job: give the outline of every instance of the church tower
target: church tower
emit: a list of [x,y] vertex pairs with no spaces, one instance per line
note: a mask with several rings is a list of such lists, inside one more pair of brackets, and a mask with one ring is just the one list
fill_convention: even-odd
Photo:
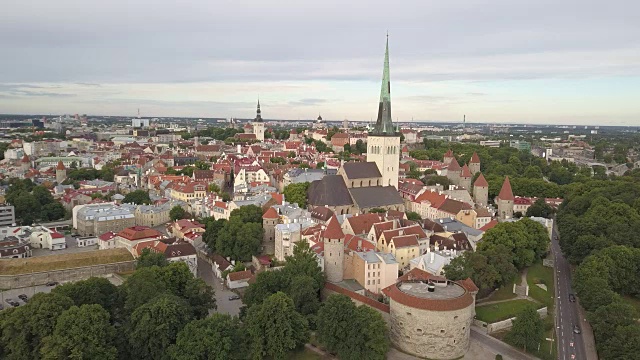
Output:
[[382,176],[383,186],[394,186],[397,190],[398,186],[400,147],[400,136],[392,122],[391,113],[390,84],[389,58],[388,35],[387,38],[383,74],[377,120],[373,132],[368,136],[367,153],[367,162],[375,162]]
[[326,228],[321,233],[322,240],[324,244],[324,269],[327,279],[327,281],[335,283],[343,281],[344,265],[344,244],[345,236],[335,215],[334,215],[328,220]]
[[261,112],[260,103],[258,99],[256,117],[252,123],[253,127],[253,131],[256,136],[256,139],[260,141],[264,141],[264,129],[265,131],[263,120],[261,116]]
[[504,221],[504,220],[512,218],[514,213],[514,197],[508,175],[504,181],[498,197],[496,198],[496,202],[498,206],[498,210],[499,220]]
[[62,183],[66,178],[67,177],[66,173],[66,169],[62,161],[59,161],[56,168],[56,181],[58,184],[62,184]]

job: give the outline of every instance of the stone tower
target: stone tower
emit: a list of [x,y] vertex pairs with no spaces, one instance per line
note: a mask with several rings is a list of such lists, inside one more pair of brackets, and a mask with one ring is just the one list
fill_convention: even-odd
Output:
[[252,123],[253,127],[253,132],[256,136],[256,139],[260,141],[264,141],[264,131],[265,129],[262,117],[261,116],[261,112],[260,103],[258,99],[256,117]]
[[452,150],[449,149],[444,155],[443,160],[443,164],[447,165],[450,164],[451,160],[454,159],[455,159],[455,157]]
[[514,198],[512,190],[508,176],[506,176],[501,189],[496,201],[498,208],[498,212],[499,220],[503,221],[513,217],[514,209]]
[[321,233],[322,240],[324,244],[324,268],[327,279],[330,282],[336,283],[343,281],[344,263],[344,240],[345,236],[335,215],[333,215],[328,222],[326,228]]
[[382,81],[378,113],[377,119],[374,130],[369,134],[367,144],[367,162],[375,162],[382,176],[382,180],[383,186],[394,186],[397,190],[398,186],[400,149],[400,136],[392,122],[391,113],[390,82],[388,36],[387,38]]
[[480,166],[480,159],[476,152],[474,152],[469,162],[469,169],[473,175],[481,171]]
[[60,184],[67,178],[66,169],[62,161],[59,161],[56,168],[56,181],[59,185]]
[[263,228],[264,232],[262,244],[264,254],[275,254],[275,228],[278,223],[279,217],[278,212],[271,206],[263,215]]
[[489,187],[488,183],[481,172],[479,176],[476,180],[473,185],[473,198],[476,204],[485,207],[488,203],[488,187]]
[[471,183],[473,175],[472,174],[466,163],[462,168],[459,183],[459,185],[468,191],[471,192]]
[[450,162],[448,163],[447,172],[447,177],[451,182],[452,184],[456,185],[460,185],[461,175],[462,169],[459,164],[455,158],[452,158]]
[[30,158],[25,154],[21,160],[20,164],[22,171],[27,172],[31,167],[31,165]]

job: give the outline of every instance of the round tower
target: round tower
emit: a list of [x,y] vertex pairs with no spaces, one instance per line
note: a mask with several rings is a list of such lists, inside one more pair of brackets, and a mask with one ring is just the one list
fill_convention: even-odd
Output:
[[471,183],[473,175],[472,174],[466,163],[462,168],[460,178],[459,185],[469,192],[471,191]]
[[335,215],[333,215],[327,224],[326,228],[321,233],[322,240],[324,245],[324,270],[328,281],[335,283],[343,281],[344,261],[344,240],[345,236]]
[[21,162],[21,169],[26,172],[27,171],[31,168],[31,164],[29,156],[25,154],[22,159]]
[[[462,169],[459,164],[455,158],[452,158],[450,162],[448,163],[447,172],[447,177],[451,182],[452,184],[456,185],[460,185],[461,175]],[[449,189],[444,189],[447,190]]]
[[469,162],[469,169],[473,175],[481,171],[480,166],[480,159],[476,152],[474,152]]
[[67,176],[66,173],[66,169],[62,161],[59,161],[56,168],[56,181],[59,185],[60,184],[65,180]]
[[455,157],[452,150],[448,150],[444,155],[443,160],[443,164],[447,165],[450,164],[452,159],[455,159]]
[[278,212],[271,206],[263,215],[263,226],[264,232],[262,246],[264,254],[275,254],[275,228],[278,222],[279,218]]
[[473,198],[476,204],[480,206],[486,206],[488,203],[488,187],[489,187],[488,183],[481,172],[476,180],[473,185]]
[[513,217],[514,209],[514,198],[508,175],[506,176],[504,181],[500,192],[496,200],[498,208],[498,215],[500,220],[503,221]]

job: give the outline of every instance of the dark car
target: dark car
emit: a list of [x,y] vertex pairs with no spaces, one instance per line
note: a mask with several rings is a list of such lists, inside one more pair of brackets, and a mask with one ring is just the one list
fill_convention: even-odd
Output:
[[570,302],[575,302],[576,300],[576,298],[574,294],[569,294],[569,298]]
[[578,325],[574,325],[573,332],[576,334],[580,334],[581,332],[581,331]]
[[228,299],[231,301],[235,300],[239,300],[240,298],[240,296],[236,295],[232,295],[231,297],[230,295]]
[[0,306],[0,311],[4,309],[4,307],[1,303]]
[[18,307],[20,305],[19,302],[16,301],[12,299],[6,299],[5,302],[14,307]]
[[25,294],[22,294],[18,295],[18,298],[25,302],[29,301],[28,300],[28,296]]
[[46,286],[50,286],[49,287],[58,285],[60,283],[56,281],[50,281],[46,283]]

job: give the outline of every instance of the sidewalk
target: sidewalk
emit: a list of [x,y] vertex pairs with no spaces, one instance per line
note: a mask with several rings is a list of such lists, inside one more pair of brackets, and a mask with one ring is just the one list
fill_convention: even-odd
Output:
[[578,312],[578,316],[580,317],[582,333],[581,335],[585,346],[585,350],[587,358],[586,360],[598,360],[597,352],[595,344],[595,340],[592,328],[590,324],[586,320],[586,314],[582,306],[578,304],[577,306]]

